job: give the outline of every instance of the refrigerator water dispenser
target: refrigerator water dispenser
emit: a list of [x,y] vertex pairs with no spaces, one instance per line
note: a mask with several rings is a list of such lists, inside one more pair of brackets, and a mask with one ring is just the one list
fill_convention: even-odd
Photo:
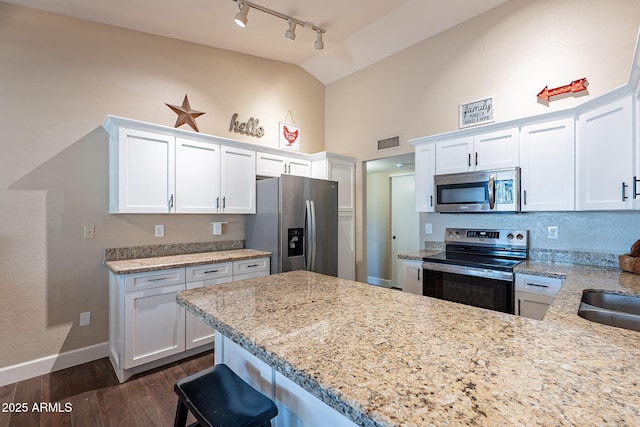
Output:
[[288,257],[303,256],[303,251],[304,229],[302,228],[288,228]]

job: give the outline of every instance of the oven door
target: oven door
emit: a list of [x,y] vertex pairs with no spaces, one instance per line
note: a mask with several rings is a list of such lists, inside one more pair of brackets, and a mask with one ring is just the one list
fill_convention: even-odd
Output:
[[423,262],[423,295],[450,301],[512,314],[514,313],[514,290],[513,273],[509,272],[429,262]]

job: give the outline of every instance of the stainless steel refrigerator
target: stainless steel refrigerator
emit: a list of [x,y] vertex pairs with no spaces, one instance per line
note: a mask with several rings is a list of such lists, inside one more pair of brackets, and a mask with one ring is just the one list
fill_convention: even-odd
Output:
[[271,267],[271,274],[304,269],[337,277],[338,203],[338,182],[296,176],[284,175],[282,177],[266,179],[257,181],[256,214],[246,216],[245,229],[246,247],[272,252]]

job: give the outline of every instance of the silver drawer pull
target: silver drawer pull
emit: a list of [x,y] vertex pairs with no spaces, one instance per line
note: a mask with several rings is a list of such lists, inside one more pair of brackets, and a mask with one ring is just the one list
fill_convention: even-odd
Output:
[[219,272],[219,270],[208,270],[210,271],[205,271],[204,274],[208,274],[215,273]]
[[169,278],[165,277],[161,277],[161,278],[150,279],[147,281],[152,282],[167,280]]
[[547,285],[538,284],[534,283],[527,283],[524,285],[529,286],[533,286],[543,288],[549,288],[549,286]]
[[259,264],[250,264],[252,265],[247,265],[247,268],[258,267],[259,267]]

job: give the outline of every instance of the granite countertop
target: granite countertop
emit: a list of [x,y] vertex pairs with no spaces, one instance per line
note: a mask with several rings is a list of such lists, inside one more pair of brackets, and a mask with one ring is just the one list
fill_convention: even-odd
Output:
[[114,274],[129,274],[149,271],[169,269],[190,266],[248,259],[267,257],[272,256],[271,252],[260,251],[251,249],[236,249],[232,250],[226,250],[188,254],[156,257],[111,261],[105,263]]
[[640,425],[640,333],[593,323],[577,316],[580,297],[584,288],[598,288],[640,294],[640,276],[613,269],[530,262],[517,267],[523,273],[566,276],[565,283],[544,320],[539,321],[304,271],[291,272],[179,293],[178,301],[222,333],[358,424],[365,426],[482,425]]

